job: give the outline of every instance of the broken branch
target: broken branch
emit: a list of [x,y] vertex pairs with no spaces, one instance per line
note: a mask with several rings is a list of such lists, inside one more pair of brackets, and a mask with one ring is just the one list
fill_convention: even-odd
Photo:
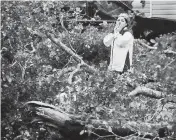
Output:
[[80,63],[85,66],[90,70],[88,71],[96,72],[96,73],[99,71],[94,68],[85,63],[82,59],[82,57],[81,57],[77,54],[75,53],[68,47],[63,43],[62,43],[60,39],[56,39],[53,37],[54,36],[46,32],[46,36],[55,44],[58,46],[59,46],[69,54],[72,56],[73,56],[74,59]]
[[176,60],[174,58],[172,61],[165,66],[162,70],[163,71],[164,70]]
[[81,57],[72,51],[71,49],[61,42],[61,40],[59,39],[54,38],[53,35],[52,35],[48,33],[46,33],[47,37],[55,44],[58,46],[59,46],[69,54],[72,56],[73,56],[73,58],[77,61],[82,62],[83,61]]
[[134,90],[132,91],[127,95],[132,96],[137,96],[143,94],[141,95],[147,96],[153,98],[159,99],[165,97],[165,93],[158,91],[148,88],[144,87],[138,87]]
[[143,42],[141,41],[143,40],[138,39],[134,40],[136,41],[145,47],[149,49],[151,49],[156,50],[157,48],[158,47],[153,47],[148,45]]
[[171,50],[164,50],[163,52],[166,54],[171,54],[176,55],[176,52]]
[[154,90],[149,88],[144,87],[140,87],[140,86],[138,87],[134,90],[129,93],[128,96],[137,96],[142,95],[152,98],[159,99],[163,98],[163,102],[167,103],[168,102],[176,103],[176,97],[174,96],[166,96],[166,93],[159,91]]
[[67,67],[62,69],[57,73],[58,77],[59,77],[68,72],[72,71],[77,67],[72,66],[74,67]]

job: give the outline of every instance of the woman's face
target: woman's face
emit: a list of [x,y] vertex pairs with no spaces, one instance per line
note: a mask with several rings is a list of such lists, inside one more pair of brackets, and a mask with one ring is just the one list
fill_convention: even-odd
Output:
[[121,17],[119,17],[116,22],[116,26],[118,27],[118,26],[122,25],[126,26],[127,24],[125,18]]

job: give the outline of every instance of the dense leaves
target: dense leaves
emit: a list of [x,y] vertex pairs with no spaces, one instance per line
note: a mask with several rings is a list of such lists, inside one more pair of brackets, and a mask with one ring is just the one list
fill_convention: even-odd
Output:
[[[83,120],[93,117],[97,119],[112,120],[117,121],[122,127],[127,125],[126,121],[147,122],[154,123],[175,122],[175,112],[174,104],[146,97],[128,97],[128,93],[140,85],[146,86],[155,90],[164,92],[168,95],[173,96],[176,90],[176,63],[175,59],[176,55],[172,53],[165,53],[164,49],[176,52],[175,42],[176,36],[175,32],[155,38],[155,45],[157,45],[158,50],[150,50],[136,41],[134,47],[133,70],[120,75],[116,73],[107,71],[110,49],[105,47],[102,41],[105,35],[113,30],[114,24],[103,23],[97,27],[89,25],[85,27],[80,23],[74,22],[68,22],[68,28],[67,29],[62,26],[62,17],[66,18],[70,15],[60,9],[66,4],[63,2],[37,2],[3,1],[1,8],[1,42],[2,48],[1,53],[2,69],[1,73],[2,87],[1,105],[2,111],[2,139],[49,139],[52,134],[56,134],[59,138],[59,132],[53,127],[47,127],[42,124],[33,124],[29,122],[30,118],[26,114],[23,105],[26,101],[35,100],[46,102],[55,105],[72,114],[78,114],[83,115]],[[45,36],[46,32],[53,33],[55,37],[59,39],[76,53],[80,55],[86,63],[100,70],[99,74],[92,74],[85,71],[81,70],[74,74],[71,72],[74,70],[66,71],[73,67],[73,69],[77,68],[78,62],[75,61],[71,55],[67,53]],[[154,129],[147,130],[141,127],[134,130],[143,133],[153,133]],[[67,5],[71,5],[73,9],[76,7],[76,2],[67,2]],[[104,121],[106,130],[111,130]],[[171,129],[172,135],[175,130]]]

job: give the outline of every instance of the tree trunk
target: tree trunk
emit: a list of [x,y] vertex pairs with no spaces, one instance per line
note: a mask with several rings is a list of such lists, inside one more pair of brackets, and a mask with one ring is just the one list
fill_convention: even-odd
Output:
[[[122,128],[121,122],[120,124],[117,117],[117,120],[108,120],[110,121],[102,120],[98,120],[95,118],[88,118],[88,116],[81,116],[69,114],[52,105],[47,104],[36,101],[30,101],[24,105],[30,107],[31,110],[34,111],[38,118],[38,121],[43,122],[46,124],[53,124],[60,132],[63,137],[72,140],[82,140],[90,138],[91,140],[94,139],[110,139],[108,138],[114,139],[125,140],[134,137],[141,140],[141,136],[138,135],[138,131],[143,129],[151,131],[151,134],[143,134],[143,139],[148,136],[153,137],[152,131],[153,132],[162,128],[171,128],[170,124],[165,123],[165,124],[158,123],[154,124],[142,122],[138,122],[128,121],[124,123]],[[32,122],[37,122],[37,118],[36,121]],[[82,118],[87,118],[85,119]]]

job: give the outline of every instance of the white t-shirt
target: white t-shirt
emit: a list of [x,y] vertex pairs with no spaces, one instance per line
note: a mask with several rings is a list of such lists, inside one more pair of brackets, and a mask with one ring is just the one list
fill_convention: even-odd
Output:
[[108,69],[113,71],[113,70],[117,71],[122,72],[124,67],[127,54],[129,51],[130,67],[132,64],[133,46],[134,36],[129,32],[125,32],[123,35],[119,34],[119,33],[115,35],[112,33],[111,33],[106,36],[105,37],[103,41],[106,47],[107,45],[107,47],[111,46],[111,52],[110,63]]

